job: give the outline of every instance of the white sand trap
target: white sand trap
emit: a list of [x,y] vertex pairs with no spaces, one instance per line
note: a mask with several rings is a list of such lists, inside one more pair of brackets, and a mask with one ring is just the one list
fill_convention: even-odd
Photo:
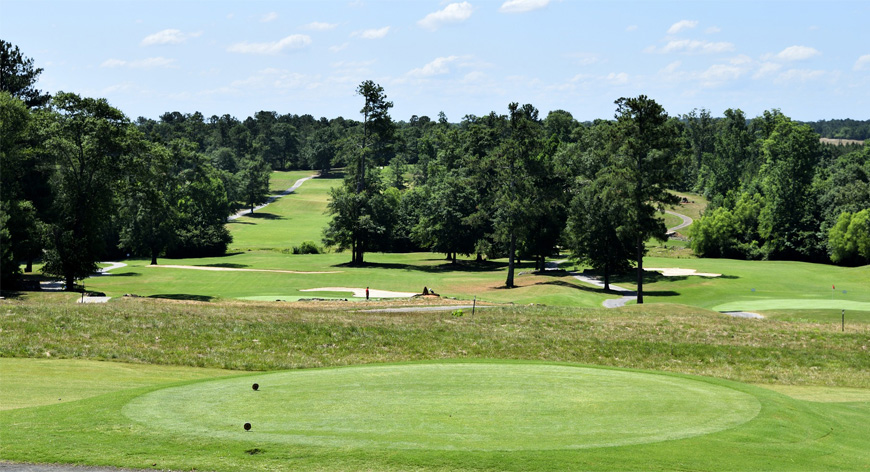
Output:
[[[366,294],[366,288],[332,287],[320,287],[322,288],[305,289],[299,290],[305,292],[352,292],[354,297],[365,298]],[[369,293],[370,298],[408,298],[418,294],[411,292],[399,292],[383,290],[371,289],[370,288]]]
[[277,273],[300,274],[328,274],[339,273],[342,271],[301,271],[283,270],[261,269],[234,268],[226,267],[204,266],[172,265],[148,265],[147,268],[163,268],[186,269],[212,271],[230,271],[253,272],[270,272]]
[[696,269],[670,268],[647,268],[643,270],[650,271],[654,271],[661,272],[665,276],[669,277],[676,276],[695,276],[714,277],[718,277],[722,274],[712,273],[701,273],[696,271]]

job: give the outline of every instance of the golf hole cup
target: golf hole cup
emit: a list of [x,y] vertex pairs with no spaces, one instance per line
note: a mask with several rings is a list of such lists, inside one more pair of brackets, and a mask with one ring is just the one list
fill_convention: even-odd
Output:
[[255,392],[256,391],[260,388],[259,387],[258,383],[254,383],[252,386],[252,388]]
[[245,422],[243,428],[244,426],[245,431],[250,431],[251,427],[251,423]]

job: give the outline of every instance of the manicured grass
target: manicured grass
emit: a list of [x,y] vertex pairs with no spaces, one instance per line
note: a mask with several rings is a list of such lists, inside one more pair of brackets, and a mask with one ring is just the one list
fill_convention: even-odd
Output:
[[[666,277],[656,273],[647,273],[644,285],[645,303],[665,302],[688,304],[718,311],[735,310],[814,309],[822,308],[856,310],[870,310],[870,266],[847,268],[829,265],[786,261],[747,261],[724,259],[677,259],[649,257],[644,259],[644,267],[674,267],[695,269],[699,272],[720,273],[721,277],[702,277],[698,276]],[[628,288],[635,288],[633,273],[617,279],[617,283]],[[832,284],[836,287],[832,301]]]
[[[870,418],[870,403],[824,403],[799,401],[763,388],[711,379],[565,365],[482,363],[385,365],[269,374],[172,386],[125,390],[70,403],[0,412],[0,427],[4,428],[2,459],[172,469],[241,470],[690,470],[863,470],[870,458],[865,424]],[[255,393],[249,385],[259,380],[263,390]],[[243,422],[252,422],[251,432],[243,431]]]
[[[322,231],[330,219],[325,213],[328,199],[328,190],[341,181],[337,179],[328,179],[316,178],[307,181],[291,194],[280,198],[266,207],[256,212],[251,216],[244,216],[231,222],[227,225],[234,238],[229,250],[265,249],[290,251],[294,246],[298,246],[305,241],[312,241],[321,246]],[[297,179],[312,175],[311,171],[287,173],[276,177],[273,172],[272,186],[286,191]]]
[[[6,300],[0,355],[60,358],[111,359],[149,363],[259,370],[354,365],[361,367],[253,374],[228,380],[165,385],[162,379],[142,388],[121,389],[76,401],[0,412],[0,458],[7,460],[206,470],[481,470],[678,470],[861,470],[870,460],[866,425],[870,418],[870,403],[861,400],[870,383],[866,324],[847,323],[845,334],[838,327],[802,322],[738,319],[682,305],[647,305],[615,310],[551,308],[492,308],[459,318],[445,313],[370,313],[339,311],[346,304],[200,303],[130,298],[99,306],[75,305],[60,297],[38,296]],[[689,437],[704,427],[691,400],[712,401],[714,411],[745,410],[747,397],[761,405],[757,417],[727,429]],[[812,386],[811,390],[785,392],[838,402],[803,401],[752,385],[683,374],[711,376],[742,382]],[[529,450],[510,438],[536,438],[561,448]],[[14,391],[40,374],[40,369],[22,369],[23,375],[3,388]],[[668,375],[583,367],[591,364],[672,372]],[[587,441],[585,449],[570,449],[571,430]],[[637,438],[660,439],[658,433],[685,437],[640,444]],[[481,362],[474,359],[509,359],[546,362]],[[625,442],[620,446],[588,447],[598,441]],[[57,383],[71,382],[75,388],[75,370]],[[164,412],[148,403],[162,399]],[[240,427],[245,422],[254,423],[250,434]],[[251,391],[253,381],[261,384],[261,392]],[[90,374],[92,378],[110,379],[112,375]],[[113,365],[99,361],[93,368]]]
[[126,389],[173,383],[186,380],[210,378],[239,373],[220,369],[196,369],[187,367],[105,362],[91,360],[0,358],[0,410],[47,405],[73,401]]
[[[578,449],[648,443],[697,436],[735,427],[757,416],[761,407],[756,397],[717,384],[667,375],[563,365],[489,362],[385,365],[283,372],[206,382],[159,390],[137,398],[124,407],[123,414],[140,424],[177,434],[300,445],[365,448],[482,451],[521,451]],[[249,433],[241,427],[246,422],[253,424]],[[258,382],[259,391],[252,390],[252,381]]]
[[366,255],[367,265],[363,267],[347,267],[348,254],[293,255],[266,251],[250,251],[219,258],[187,259],[178,260],[162,259],[158,262],[163,265],[190,265],[228,268],[312,272],[322,273],[299,273],[232,271],[212,271],[158,267],[147,267],[149,260],[128,260],[129,266],[113,271],[111,276],[87,279],[88,288],[101,291],[115,297],[130,293],[145,296],[201,300],[260,297],[267,299],[286,299],[309,298],[318,296],[347,298],[350,294],[303,292],[299,290],[326,287],[367,287],[393,291],[421,293],[426,286],[444,296],[471,300],[474,296],[483,301],[526,304],[538,303],[594,307],[615,296],[585,285],[563,272],[532,273],[534,265],[527,262],[518,266],[516,281],[518,288],[507,290],[503,288],[507,264],[503,261],[490,261],[482,263],[466,260],[454,266],[437,255],[429,253],[387,254],[371,253]]

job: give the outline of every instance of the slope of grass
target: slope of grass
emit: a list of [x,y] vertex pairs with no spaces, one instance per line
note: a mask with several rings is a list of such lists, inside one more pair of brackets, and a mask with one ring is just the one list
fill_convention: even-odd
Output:
[[126,363],[76,359],[42,359],[0,358],[0,410],[56,404],[62,402],[68,402],[105,394],[119,390],[174,383],[187,380],[210,378],[239,373],[228,370]]
[[[328,190],[341,181],[335,179],[316,178],[307,181],[292,194],[282,197],[250,216],[246,215],[227,224],[233,239],[230,250],[266,249],[289,250],[305,241],[312,241],[320,245],[323,229],[329,220],[325,212],[328,199]],[[272,186],[280,189],[279,193],[293,185],[296,179],[312,175],[311,171],[285,173],[277,177],[273,172]]]
[[[461,470],[466,469],[523,470],[583,469],[596,470],[861,470],[870,460],[866,425],[870,418],[870,405],[863,393],[870,388],[867,324],[847,323],[844,334],[836,327],[807,322],[738,319],[678,304],[637,306],[617,310],[550,308],[492,308],[461,317],[445,313],[371,313],[336,311],[335,304],[194,303],[130,298],[99,306],[79,306],[62,297],[41,295],[4,301],[3,335],[0,339],[0,357],[51,356],[51,360],[22,360],[16,377],[4,377],[0,400],[46,373],[45,363],[58,362],[53,386],[89,396],[80,400],[0,412],[0,458],[5,460],[206,470]],[[642,382],[604,388],[606,378],[595,380],[584,368],[527,364],[549,374],[518,389],[533,395],[525,407],[503,395],[529,379],[520,371],[498,376],[497,364],[485,363],[502,387],[494,389],[470,381],[491,378],[483,373],[443,372],[417,375],[407,382],[380,376],[376,365],[336,371],[339,375],[359,369],[364,377],[305,380],[290,374],[244,376],[225,384],[200,383],[166,384],[170,379],[196,378],[205,372],[154,372],[145,367],[137,381],[111,383],[119,371],[109,362],[88,363],[83,371],[58,358],[119,360],[140,363],[257,370],[448,360],[464,365],[475,359],[514,359],[667,371],[680,392],[675,404],[661,401],[660,408],[677,407],[696,396],[684,394],[691,383],[698,381],[753,397],[761,405],[758,415],[749,421],[717,432],[644,444],[547,450],[486,450],[487,438],[470,436],[470,444],[442,429],[432,440],[441,441],[442,450],[408,448],[387,437],[340,427],[390,421],[369,407],[348,410],[344,402],[315,406],[348,389],[360,403],[388,395],[395,408],[405,408],[403,428],[418,428],[461,427],[465,402],[478,402],[472,411],[490,411],[491,416],[465,417],[468,425],[491,423],[492,431],[527,431],[510,423],[518,411],[526,412],[528,432],[562,423],[580,433],[602,428],[621,411],[639,413],[617,422],[625,431],[651,431],[657,427],[696,428],[696,423],[662,422],[667,414],[643,418],[643,396],[609,408],[595,399],[597,388],[613,397],[650,391]],[[169,412],[224,411],[225,426],[188,424],[186,428],[160,426],[166,417],[142,417],[133,412],[144,399],[173,391],[199,392],[186,400],[164,397]],[[791,395],[839,402],[800,401],[765,388],[684,374],[710,376],[742,382],[813,387],[785,391]],[[283,392],[261,410],[245,402],[258,380],[264,393]],[[298,438],[306,421],[324,437],[310,444]],[[298,423],[283,423],[280,434],[269,429],[270,419],[286,414]],[[209,402],[213,386],[238,388],[240,397],[219,395]],[[572,417],[562,411],[571,401],[586,414]],[[331,424],[349,443],[338,445],[327,427]],[[103,383],[105,394],[85,386],[81,379]],[[251,433],[241,430],[245,420],[255,423]],[[296,371],[306,376],[331,371]],[[457,450],[477,441],[475,450]],[[660,391],[651,401],[669,397]],[[576,369],[571,376],[559,369]],[[106,367],[105,373],[88,372]]]
[[[678,259],[646,257],[643,266],[662,268],[673,267],[695,269],[699,272],[723,274],[721,277],[684,276],[666,277],[656,273],[647,273],[644,284],[646,303],[665,302],[687,304],[715,310],[754,310],[838,308],[870,310],[870,266],[847,268],[829,265],[786,261],[748,261],[724,259]],[[618,278],[617,283],[628,288],[635,288],[633,275]]]
[[[534,264],[526,263],[518,265],[516,281],[518,288],[510,290],[503,289],[507,264],[503,261],[476,262],[464,260],[454,266],[432,253],[382,254],[366,254],[367,265],[362,267],[347,267],[348,254],[293,255],[267,251],[250,251],[219,258],[160,260],[160,265],[185,265],[247,270],[212,271],[148,266],[150,260],[129,260],[128,266],[114,271],[112,276],[87,279],[88,289],[103,291],[111,297],[131,293],[139,295],[200,300],[231,298],[267,297],[273,300],[333,296],[345,298],[350,294],[301,292],[301,290],[325,287],[370,287],[375,289],[419,293],[426,287],[444,296],[497,302],[538,303],[596,307],[605,299],[616,296],[585,285],[563,272],[533,274]],[[275,271],[296,271],[301,273],[273,272]]]

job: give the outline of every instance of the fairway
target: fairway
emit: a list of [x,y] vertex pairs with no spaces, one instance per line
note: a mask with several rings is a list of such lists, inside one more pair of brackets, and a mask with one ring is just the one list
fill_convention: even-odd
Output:
[[[721,385],[679,376],[620,370],[534,363],[494,363],[482,362],[385,365],[283,372],[203,382],[159,390],[134,399],[122,409],[126,416],[144,425],[178,434],[237,440],[360,448],[500,451],[576,449],[648,443],[697,436],[734,427],[755,417],[761,409],[756,397]],[[253,425],[249,433],[241,426],[248,421]],[[260,386],[258,392],[251,389],[254,381]]]

